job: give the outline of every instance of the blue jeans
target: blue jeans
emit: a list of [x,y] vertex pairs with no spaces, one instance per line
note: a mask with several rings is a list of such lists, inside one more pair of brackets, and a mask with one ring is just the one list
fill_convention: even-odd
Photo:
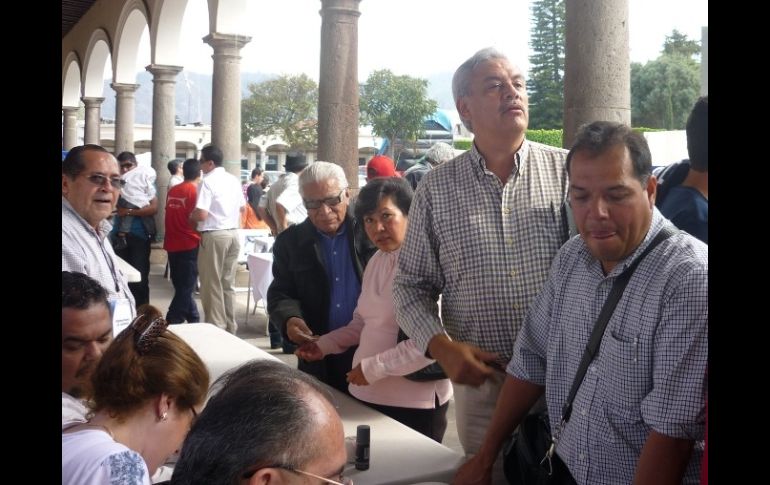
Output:
[[175,292],[167,313],[166,319],[169,323],[200,322],[200,315],[193,296],[198,276],[197,260],[198,252],[198,247],[187,251],[168,252],[170,276]]

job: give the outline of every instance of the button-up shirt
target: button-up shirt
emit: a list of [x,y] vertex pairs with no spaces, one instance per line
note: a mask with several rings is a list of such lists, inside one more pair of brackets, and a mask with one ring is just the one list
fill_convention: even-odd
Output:
[[[704,431],[704,391],[707,355],[708,287],[708,246],[687,234],[679,233],[660,243],[637,267],[607,326],[597,355],[590,365],[574,401],[570,419],[561,434],[557,451],[579,484],[609,484],[631,483],[642,448],[651,430],[675,438],[702,440]],[[515,346],[507,372],[516,377],[544,386],[552,429],[556,430],[562,409],[595,322],[617,276],[641,254],[660,229],[670,223],[655,209],[650,230],[640,246],[605,276],[600,263],[592,257],[581,237],[571,239],[556,257],[547,282],[531,308]],[[701,442],[694,450],[683,483],[698,483],[702,446]]]
[[328,328],[332,330],[348,324],[352,318],[361,289],[361,284],[353,266],[348,239],[346,234],[347,224],[343,224],[333,238],[317,230],[322,250],[330,292],[330,298]]
[[[394,281],[394,295],[398,322],[420,350],[425,351],[431,338],[445,332],[453,338],[496,353],[507,361],[512,355],[513,344],[528,307],[545,280],[553,257],[567,238],[567,222],[562,208],[567,192],[567,177],[565,169],[566,150],[526,141],[515,155],[515,168],[504,182],[486,168],[486,163],[476,147],[428,172],[417,188],[409,214],[409,224],[399,260],[399,270]],[[441,321],[438,316],[437,300],[441,293]]]
[[217,167],[205,175],[198,189],[196,208],[205,210],[209,213],[207,219],[197,223],[197,229],[201,232],[214,230],[233,229],[239,228],[240,222],[240,208],[245,204],[239,180],[222,167]]
[[69,271],[83,273],[97,281],[107,290],[109,299],[124,298],[129,300],[132,317],[135,316],[135,300],[128,286],[127,279],[118,266],[117,259],[112,247],[107,238],[112,226],[106,219],[100,223],[98,231],[93,228],[86,220],[77,213],[66,198],[62,197],[62,271]]

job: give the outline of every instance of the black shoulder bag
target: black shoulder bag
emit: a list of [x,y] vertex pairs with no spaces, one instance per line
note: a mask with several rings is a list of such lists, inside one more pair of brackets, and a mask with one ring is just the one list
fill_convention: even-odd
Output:
[[552,435],[547,411],[527,415],[521,423],[510,444],[504,452],[504,472],[509,483],[515,485],[554,485],[575,483],[566,466],[555,452],[560,433],[570,418],[574,399],[590,363],[597,353],[607,325],[634,271],[641,261],[661,242],[680,231],[670,226],[664,226],[644,251],[625,271],[616,277],[615,281],[598,317],[562,410],[562,418],[556,433]]

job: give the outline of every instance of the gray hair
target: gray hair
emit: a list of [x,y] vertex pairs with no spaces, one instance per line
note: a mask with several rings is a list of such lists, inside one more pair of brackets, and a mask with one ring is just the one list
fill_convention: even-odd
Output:
[[254,469],[281,464],[299,469],[326,452],[313,438],[323,426],[317,419],[316,401],[312,396],[331,402],[328,392],[311,376],[280,362],[265,360],[252,360],[222,375],[212,386],[212,396],[194,424],[185,440],[171,480],[171,484],[198,485],[231,485],[239,482],[244,474]]
[[437,142],[429,149],[427,151],[425,155],[426,160],[433,166],[437,166],[446,161],[453,159],[455,155],[454,149],[446,143],[442,142]]
[[316,161],[303,170],[299,177],[299,189],[300,193],[304,198],[304,187],[309,184],[321,182],[330,179],[337,179],[340,189],[344,189],[348,187],[348,183],[344,172],[341,166],[333,163],[322,161]]
[[[488,47],[480,50],[458,67],[453,76],[452,83],[452,87],[453,97],[456,105],[460,97],[467,96],[470,92],[470,84],[473,71],[475,67],[484,62],[496,59],[503,59],[508,60],[506,56],[493,47]],[[460,115],[463,125],[471,132],[473,132],[470,121],[465,119]]]

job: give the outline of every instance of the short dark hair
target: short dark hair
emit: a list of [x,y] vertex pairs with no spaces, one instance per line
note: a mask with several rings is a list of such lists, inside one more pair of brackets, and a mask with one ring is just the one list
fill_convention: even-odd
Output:
[[214,145],[210,144],[201,149],[201,160],[204,161],[212,160],[215,166],[220,167],[223,165],[223,154],[221,149]]
[[312,432],[318,428],[312,403],[307,398],[311,392],[329,400],[328,394],[314,378],[281,362],[266,360],[252,360],[222,375],[212,386],[212,396],[186,437],[171,479],[172,484],[232,485],[239,482],[243,474],[257,467],[265,467],[279,463],[300,469],[323,452],[312,439]]
[[407,215],[412,201],[413,191],[408,181],[400,177],[377,177],[368,181],[366,185],[361,189],[356,200],[354,212],[357,219],[361,225],[365,216],[374,212],[382,199],[386,197],[390,197],[401,212]]
[[83,157],[84,152],[89,151],[96,151],[106,153],[111,153],[100,145],[92,144],[86,144],[81,146],[76,146],[69,150],[65,158],[62,162],[62,174],[67,176],[70,178],[74,178],[81,174],[85,169],[85,161]]
[[690,163],[691,168],[698,172],[708,172],[708,96],[703,96],[697,100],[689,116],[686,124],[687,146]]
[[200,161],[196,159],[191,158],[184,161],[183,168],[183,176],[185,181],[194,180],[200,176]]
[[123,162],[130,162],[135,165],[139,164],[138,163],[136,157],[134,153],[129,151],[124,151],[119,154],[118,154],[116,158],[119,164]]
[[177,173],[179,166],[181,162],[179,159],[173,159],[168,162],[167,167],[171,175],[175,175]]
[[255,178],[257,176],[262,174],[262,171],[259,167],[255,168],[251,171],[251,179]]
[[652,172],[651,155],[648,145],[643,135],[635,132],[628,126],[622,123],[607,121],[596,121],[579,127],[575,141],[567,156],[566,168],[569,175],[571,162],[575,152],[586,151],[592,156],[596,156],[619,144],[623,144],[629,149],[634,175],[640,182],[644,186]]
[[98,282],[87,275],[78,272],[62,271],[62,308],[71,308],[81,310],[85,310],[95,305],[102,304],[109,308],[108,298],[108,294],[105,288]]

